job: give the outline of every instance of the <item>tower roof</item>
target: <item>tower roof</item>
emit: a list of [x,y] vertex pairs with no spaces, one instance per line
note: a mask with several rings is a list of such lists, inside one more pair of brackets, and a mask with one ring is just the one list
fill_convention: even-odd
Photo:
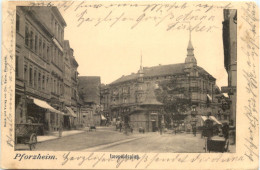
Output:
[[185,63],[188,64],[197,64],[196,58],[194,56],[194,52],[193,54],[194,49],[191,41],[191,31],[190,29],[189,44],[188,42],[187,52],[187,56],[185,60]]

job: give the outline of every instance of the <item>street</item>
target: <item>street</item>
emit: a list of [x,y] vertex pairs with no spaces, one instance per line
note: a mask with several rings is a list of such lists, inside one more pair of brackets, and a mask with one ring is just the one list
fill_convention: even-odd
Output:
[[180,133],[176,135],[169,133],[160,135],[159,133],[155,132],[140,134],[137,132],[127,135],[121,132],[115,131],[115,127],[104,127],[96,129],[98,130],[94,131],[85,131],[81,133],[69,136],[61,137],[63,138],[42,142],[37,144],[36,150],[69,151],[92,151],[115,152],[183,152],[181,153],[190,152],[188,153],[197,152],[204,152],[203,148],[204,146],[204,139],[201,139],[199,133],[195,138],[192,134]]

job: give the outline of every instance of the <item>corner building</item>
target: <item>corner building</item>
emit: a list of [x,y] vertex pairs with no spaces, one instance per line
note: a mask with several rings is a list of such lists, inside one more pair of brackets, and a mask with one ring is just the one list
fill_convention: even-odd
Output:
[[[162,81],[167,80],[176,80],[177,84],[178,92],[176,95],[182,98],[187,97],[191,100],[192,106],[196,106],[196,121],[201,121],[201,115],[207,115],[210,111],[213,116],[217,109],[212,99],[214,98],[215,92],[215,85],[216,79],[201,67],[197,66],[197,62],[193,52],[194,50],[191,40],[189,40],[187,51],[187,56],[184,63],[166,65],[162,65],[151,67],[143,67],[141,66],[137,73],[132,73],[131,75],[123,76],[111,83],[102,90],[101,99],[110,114],[111,121],[121,119],[126,123],[130,123],[136,131],[141,127],[148,131],[155,131],[164,124],[163,109],[163,104],[157,101],[154,90],[158,88],[158,84]],[[193,120],[190,110],[183,123],[183,127],[185,130],[190,127]],[[198,122],[197,126],[199,126]]]
[[64,28],[66,27],[66,23],[59,11],[56,7],[34,7],[18,6],[16,10],[16,71],[15,94],[15,114],[16,124],[27,123],[29,118],[34,120],[32,121],[42,124],[41,133],[49,132],[58,130],[58,128],[63,121],[64,117],[67,113],[65,107],[67,103],[64,93],[64,50],[63,46],[64,42]]

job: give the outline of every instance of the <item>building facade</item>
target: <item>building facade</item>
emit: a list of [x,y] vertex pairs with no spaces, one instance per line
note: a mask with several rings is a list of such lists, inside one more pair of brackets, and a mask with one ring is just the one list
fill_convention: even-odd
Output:
[[66,27],[66,23],[59,11],[56,7],[25,7],[19,6],[16,11],[16,64],[15,109],[16,124],[23,123],[27,123],[30,118],[36,123],[42,124],[41,133],[54,131],[58,129],[62,123],[63,125],[64,117],[67,113],[66,106],[69,106],[68,93],[65,93],[65,83],[68,85],[64,78],[65,66],[66,63],[64,59],[64,28]]
[[224,66],[228,74],[228,86],[221,89],[223,93],[228,93],[230,97],[231,103],[231,111],[230,124],[233,126],[237,125],[236,124],[236,100],[237,92],[236,94],[237,78],[237,10],[229,9],[225,9],[227,10],[224,10],[223,33],[223,37],[224,57]]
[[100,94],[101,84],[101,80],[99,76],[79,76],[79,95],[82,100],[82,110],[84,126],[98,126],[102,124],[101,120],[105,121],[105,117],[102,113],[103,109],[100,105]]
[[[198,127],[201,115],[207,115],[210,111],[213,116],[217,113],[217,106],[214,102],[215,94],[215,85],[216,79],[201,67],[197,66],[197,62],[193,52],[194,50],[190,39],[189,41],[187,51],[187,56],[184,63],[176,64],[153,66],[155,67],[143,67],[141,66],[137,73],[132,73],[131,75],[123,76],[106,86],[102,89],[101,98],[102,103],[105,109],[109,112],[111,121],[118,120],[122,120],[125,124],[129,124],[136,130],[143,128],[147,131],[155,131],[164,125],[163,104],[158,101],[155,94],[155,90],[159,87],[160,82],[167,80],[174,80],[177,84],[175,88],[176,94],[179,98],[188,98],[191,102],[190,110],[183,123],[183,128],[186,129],[191,125],[192,121],[196,120]],[[191,115],[192,110],[192,106],[195,106],[196,113],[195,118]]]

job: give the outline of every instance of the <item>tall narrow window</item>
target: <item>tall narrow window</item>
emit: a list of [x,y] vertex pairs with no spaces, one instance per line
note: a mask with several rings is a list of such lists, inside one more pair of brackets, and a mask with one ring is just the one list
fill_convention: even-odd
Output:
[[35,68],[34,73],[34,88],[37,88],[37,70]]
[[27,25],[25,27],[25,42],[26,46],[29,46],[29,29]]
[[38,89],[41,89],[41,73],[38,73]]
[[37,54],[38,52],[38,35],[35,35],[35,46],[34,47],[36,48],[34,49]]
[[27,74],[28,74],[27,70],[28,72],[27,65],[26,63],[24,66],[24,79],[26,83],[28,81],[28,77]]
[[19,32],[20,30],[20,16],[16,14],[16,31]]
[[48,45],[47,47],[47,60],[49,63],[50,59],[50,50]]
[[53,91],[56,95],[56,80],[54,79],[53,87]]
[[45,46],[45,41],[43,41],[43,58],[46,59],[46,55]]
[[50,83],[50,89],[52,93],[53,91],[53,80],[51,76]]
[[33,77],[32,79],[33,74],[32,67],[30,67],[29,74],[29,85],[32,86],[32,81]]
[[45,75],[42,75],[42,88],[44,91],[45,87]]
[[33,49],[33,41],[34,35],[32,34],[34,34],[32,30],[30,33],[30,49],[34,50]]
[[19,56],[16,56],[16,65],[15,69],[16,73],[16,77],[19,77]]
[[43,38],[39,37],[39,54],[41,57],[42,53],[42,39]]
[[46,90],[49,92],[50,91],[49,86],[50,88],[49,83],[49,77],[47,75],[46,80]]

